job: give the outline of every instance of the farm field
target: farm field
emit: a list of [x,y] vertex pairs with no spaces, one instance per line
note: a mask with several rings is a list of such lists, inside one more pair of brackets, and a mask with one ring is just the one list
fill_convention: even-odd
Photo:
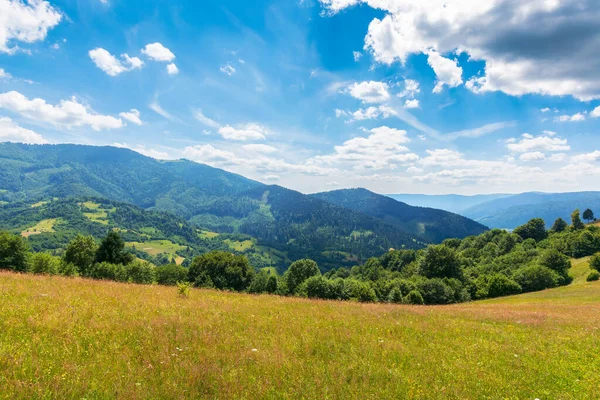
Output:
[[586,260],[577,260],[571,272],[576,281],[567,287],[499,299],[448,306],[402,306],[335,302],[193,290],[189,298],[180,297],[174,287],[146,286],[0,272],[0,399],[63,398],[103,399],[108,398],[135,399],[150,398],[355,398],[359,399],[408,398],[434,399],[471,398],[575,399],[596,398],[600,387],[600,344],[597,339],[600,326],[600,282],[584,282],[589,269]]
[[147,253],[153,256],[163,253],[165,253],[174,258],[179,265],[183,262],[184,258],[176,254],[177,251],[185,249],[186,247],[172,242],[168,240],[151,240],[153,241],[141,242],[127,242],[125,247],[134,247],[139,250]]
[[29,228],[20,233],[24,237],[29,237],[29,236],[43,233],[54,232],[54,227],[58,220],[55,218],[51,219],[42,220],[34,226]]

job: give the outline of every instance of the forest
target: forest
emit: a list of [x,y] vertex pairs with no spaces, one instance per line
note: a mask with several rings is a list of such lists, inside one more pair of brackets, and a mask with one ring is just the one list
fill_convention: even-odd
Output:
[[[537,291],[567,285],[571,282],[568,272],[571,267],[571,259],[592,256],[590,263],[593,270],[587,279],[596,281],[600,276],[600,227],[583,223],[579,210],[574,210],[570,224],[561,219],[557,219],[549,231],[543,219],[534,219],[511,232],[497,229],[462,239],[447,239],[441,244],[428,246],[422,249],[391,249],[379,257],[373,257],[350,268],[342,267],[324,271],[315,260],[305,258],[292,262],[282,275],[271,268],[256,268],[245,255],[222,249],[213,249],[196,256],[185,266],[174,263],[156,266],[138,257],[134,249],[126,248],[122,235],[118,230],[111,229],[99,243],[93,236],[78,234],[60,251],[48,252],[32,252],[27,238],[4,231],[0,235],[0,269],[24,273],[65,275],[143,284],[178,285],[183,295],[192,287],[253,293],[261,293],[322,299],[415,304],[451,304]],[[157,226],[171,225],[170,233],[176,232],[183,237],[189,234],[177,221],[162,221],[157,213]],[[587,209],[584,213],[586,219],[593,221],[593,212]]]

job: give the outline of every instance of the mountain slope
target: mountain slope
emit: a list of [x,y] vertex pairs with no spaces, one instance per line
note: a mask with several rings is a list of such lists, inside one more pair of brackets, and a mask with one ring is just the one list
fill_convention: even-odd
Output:
[[432,195],[410,194],[389,194],[387,196],[412,206],[432,208],[443,210],[463,215],[463,211],[468,208],[473,207],[491,200],[499,199],[512,196],[513,195],[507,194],[475,195],[471,196],[457,195],[453,194],[447,195]]
[[382,220],[391,225],[398,227],[435,243],[441,242],[447,238],[462,238],[473,235],[478,235],[486,231],[486,227],[467,218],[445,211],[411,206],[388,197],[376,194],[365,189],[347,189],[315,194],[313,197],[363,213]]
[[559,217],[569,221],[570,215],[574,209],[578,208],[583,212],[587,207],[600,212],[600,192],[576,192],[574,193],[525,193],[502,199],[493,200],[465,210],[464,215],[490,227],[497,228],[513,229],[525,223],[533,218],[543,218],[549,227]]

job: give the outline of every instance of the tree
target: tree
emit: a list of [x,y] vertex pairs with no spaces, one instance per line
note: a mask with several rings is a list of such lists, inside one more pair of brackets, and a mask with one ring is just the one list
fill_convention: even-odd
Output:
[[98,247],[93,236],[87,236],[77,235],[67,246],[63,259],[66,263],[75,265],[82,276],[88,276],[89,271],[94,261]]
[[0,231],[0,270],[4,269],[19,272],[26,272],[29,266],[28,263],[29,255],[28,246],[25,240],[20,236],[11,234],[5,231]]
[[157,267],[156,270],[156,275],[157,283],[161,285],[174,286],[179,282],[187,281],[188,277],[188,270],[185,268],[174,263],[163,266]]
[[547,238],[548,234],[546,230],[545,221],[540,218],[536,218],[531,220],[524,225],[517,227],[514,231],[514,233],[520,236],[524,240],[533,239],[537,242],[541,241]]
[[581,221],[580,214],[580,210],[576,208],[571,215],[572,225],[572,229],[575,230],[580,230],[585,229],[585,224]]
[[462,273],[458,254],[455,250],[443,245],[436,246],[430,246],[427,250],[420,264],[420,271],[422,275],[428,278],[462,278]]
[[591,268],[600,272],[600,253],[596,253],[596,254],[592,256],[589,262],[589,264]]
[[583,219],[587,221],[589,222],[587,223],[594,221],[595,219],[593,211],[590,209],[586,209],[583,214]]
[[248,259],[244,256],[222,251],[214,251],[195,258],[189,267],[188,278],[190,282],[194,282],[197,286],[206,287],[212,287],[222,290],[226,289],[230,290],[243,291],[250,285],[254,275],[254,270],[250,265]]
[[570,258],[560,253],[558,250],[552,248],[547,250],[546,250],[540,255],[539,260],[540,265],[551,269],[562,275],[566,276],[568,271],[571,267],[571,263]]
[[568,225],[566,221],[563,220],[565,219],[559,218],[554,222],[554,223],[551,229],[551,232],[559,233],[565,231],[568,227]]
[[124,267],[126,275],[128,281],[132,283],[143,284],[153,284],[156,280],[156,267],[151,264],[144,261],[137,260],[128,264]]
[[124,251],[125,244],[120,235],[112,229],[102,241],[96,253],[95,260],[98,263],[106,262],[107,263],[121,265],[126,265],[133,261],[134,257],[131,254]]
[[499,273],[494,275],[489,279],[488,284],[487,297],[494,298],[496,297],[507,296],[521,293],[522,289],[518,283],[504,275]]
[[308,259],[303,259],[292,263],[284,275],[288,290],[291,294],[295,293],[297,288],[305,281],[309,278],[313,276],[321,275],[321,272],[316,262],[312,260]]
[[554,271],[546,267],[538,265],[531,265],[533,266],[526,267],[517,271],[514,276],[514,280],[521,286],[524,292],[529,292],[542,290],[558,286],[559,278],[558,274]]
[[31,272],[38,274],[46,274],[53,275],[58,274],[60,265],[60,258],[54,256],[48,253],[37,253],[32,256],[31,267]]

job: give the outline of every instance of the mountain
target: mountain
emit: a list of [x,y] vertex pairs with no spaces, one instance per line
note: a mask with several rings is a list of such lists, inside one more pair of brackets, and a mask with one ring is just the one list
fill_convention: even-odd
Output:
[[569,221],[572,210],[579,208],[582,212],[588,208],[600,212],[600,192],[549,193],[535,193],[531,192],[489,201],[467,209],[463,211],[464,215],[490,227],[495,228],[513,229],[525,223],[533,218],[543,218],[549,228],[558,217]]
[[463,215],[463,211],[467,209],[492,200],[500,199],[513,196],[509,194],[501,194],[479,195],[468,196],[451,194],[449,195],[434,195],[412,194],[389,194],[387,196],[404,203],[414,206],[425,207],[443,210]]
[[424,238],[433,243],[438,243],[448,238],[462,238],[483,233],[487,230],[485,226],[462,216],[441,210],[411,206],[388,197],[371,192],[365,189],[346,189],[314,194],[313,197],[347,208],[351,209],[382,220],[389,224]]
[[26,201],[30,203],[42,200],[87,197],[102,198],[133,204],[146,210],[164,211],[172,213],[209,232],[227,234],[247,234],[256,239],[256,246],[266,246],[278,252],[282,259],[313,258],[325,267],[349,265],[386,251],[390,248],[422,248],[427,240],[376,218],[296,192],[276,186],[268,186],[222,170],[184,160],[176,161],[158,161],[126,149],[72,145],[30,145],[5,143],[0,145],[0,200],[10,203]]

